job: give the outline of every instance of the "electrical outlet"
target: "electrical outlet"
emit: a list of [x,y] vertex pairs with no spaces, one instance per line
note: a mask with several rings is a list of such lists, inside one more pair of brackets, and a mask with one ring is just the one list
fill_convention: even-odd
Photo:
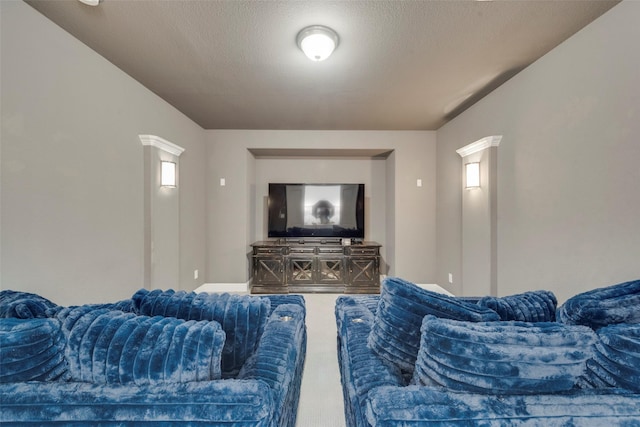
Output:
[[194,272],[194,280],[199,278],[199,273],[198,269],[195,269]]
[[220,186],[225,186],[226,184],[226,179],[224,178],[220,178]]
[[422,179],[417,179],[416,183],[417,187],[422,187]]
[[452,273],[449,273],[448,276],[448,280],[451,285],[453,282],[453,277]]

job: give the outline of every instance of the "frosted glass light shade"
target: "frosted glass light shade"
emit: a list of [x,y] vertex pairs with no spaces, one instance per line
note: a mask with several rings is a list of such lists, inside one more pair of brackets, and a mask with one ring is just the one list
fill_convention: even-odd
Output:
[[316,25],[314,26],[306,27],[298,33],[297,40],[297,44],[307,57],[313,61],[323,61],[329,57],[338,45],[339,38],[337,33],[333,30],[324,26]]
[[161,161],[161,187],[169,187],[176,188],[176,163],[167,161]]
[[469,189],[472,188],[476,188],[480,187],[480,163],[467,163],[465,166],[465,171],[466,183],[465,188]]

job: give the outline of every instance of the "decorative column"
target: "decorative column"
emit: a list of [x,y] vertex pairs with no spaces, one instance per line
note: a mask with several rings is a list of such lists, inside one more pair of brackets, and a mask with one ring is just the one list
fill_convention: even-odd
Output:
[[462,180],[463,184],[462,193],[462,295],[470,296],[475,295],[497,295],[497,149],[503,136],[487,136],[456,151],[462,158]]
[[179,241],[179,156],[184,152],[183,148],[155,135],[139,135],[140,140],[144,147],[144,186],[145,190],[144,211],[144,287],[148,289],[160,288],[165,289],[179,289],[180,254]]

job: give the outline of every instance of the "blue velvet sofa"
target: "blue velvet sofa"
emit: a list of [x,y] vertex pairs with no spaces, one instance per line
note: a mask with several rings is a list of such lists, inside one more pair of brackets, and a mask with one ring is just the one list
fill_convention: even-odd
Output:
[[555,296],[549,291],[535,291],[506,297],[456,298],[429,291],[398,278],[387,278],[382,285],[380,295],[342,296],[337,299],[335,309],[338,334],[338,356],[345,406],[346,426],[351,427],[467,426],[640,426],[640,281],[630,282],[577,295],[558,308]]
[[279,295],[259,297],[244,295],[193,293],[142,289],[127,300],[109,304],[62,307],[37,295],[11,291],[0,291],[0,424],[4,425],[133,426],[149,425],[210,426],[268,426],[291,427],[295,426],[302,373],[306,352],[305,301],[300,295]]

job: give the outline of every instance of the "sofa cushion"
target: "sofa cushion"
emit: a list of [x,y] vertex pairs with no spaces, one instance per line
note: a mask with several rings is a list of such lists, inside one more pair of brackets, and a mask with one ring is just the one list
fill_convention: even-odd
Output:
[[600,328],[597,333],[599,339],[596,344],[594,358],[587,362],[587,368],[586,380],[591,386],[596,388],[609,387],[624,388],[640,393],[640,324],[618,324]]
[[533,323],[505,321],[501,322],[463,322],[427,316],[423,321],[421,346],[416,364],[414,380],[417,384],[445,386],[450,389],[474,392],[501,394],[529,394],[558,392],[572,389],[586,368],[586,360],[592,356],[596,335],[590,328],[543,322]]
[[576,295],[565,302],[557,311],[558,321],[569,324],[585,325],[595,329],[611,324],[622,323],[640,323],[640,280],[636,280],[596,289]]
[[149,291],[141,288],[133,297],[134,305],[138,313],[149,316],[168,316],[186,320],[212,320],[220,323],[226,335],[221,364],[224,378],[235,377],[247,359],[255,350],[262,334],[270,311],[270,300],[266,298],[255,297],[247,295],[240,295],[200,293],[169,290],[165,291],[157,290]]
[[557,305],[557,300],[555,296],[551,291],[539,290],[503,297],[499,297],[487,296],[480,299],[477,303],[479,306],[488,308],[496,311],[499,315],[501,320],[508,321],[537,322],[551,322],[555,321]]
[[87,304],[82,306],[89,306],[95,309],[104,309],[115,310],[119,311],[136,313],[136,309],[134,303],[132,299],[127,299],[119,301],[113,303]]
[[67,366],[64,355],[66,341],[61,329],[59,320],[53,319],[31,319],[1,318],[0,323],[0,382],[49,381],[67,378]]
[[638,405],[638,396],[620,389],[596,390],[579,390],[569,393],[526,395],[496,395],[453,391],[441,388],[411,386],[406,388],[394,387],[381,387],[370,392],[370,403],[367,407],[367,419],[372,427],[424,427],[428,426],[451,427],[456,426],[511,427],[515,426],[544,427],[592,427],[609,426],[628,427],[640,425],[640,409]]
[[380,297],[373,327],[368,338],[368,345],[380,358],[409,372],[413,371],[420,344],[420,330],[424,316],[431,314],[439,317],[453,319],[469,321],[480,321],[499,320],[499,316],[495,311],[442,294],[423,289],[412,283],[398,278],[387,278],[382,283]]
[[138,427],[142,426],[159,427],[179,426],[184,427],[206,426],[251,427],[272,427],[273,402],[269,387],[263,381],[241,380],[207,381],[174,384],[162,383],[143,385],[92,384],[79,382],[57,383],[26,383],[0,384],[0,395],[2,402],[0,413],[0,426],[65,426]]
[[10,317],[23,319],[38,318],[44,318],[48,317],[47,310],[52,309],[59,306],[49,300],[36,294],[24,292],[8,290],[2,290],[0,293],[0,318],[5,318]]
[[66,351],[70,374],[73,380],[103,384],[145,384],[161,382],[186,382],[219,379],[221,375],[220,360],[225,336],[218,322],[203,321],[199,322],[159,316],[151,317],[107,309],[98,309],[88,306],[60,310],[58,316],[61,320],[68,339]]

